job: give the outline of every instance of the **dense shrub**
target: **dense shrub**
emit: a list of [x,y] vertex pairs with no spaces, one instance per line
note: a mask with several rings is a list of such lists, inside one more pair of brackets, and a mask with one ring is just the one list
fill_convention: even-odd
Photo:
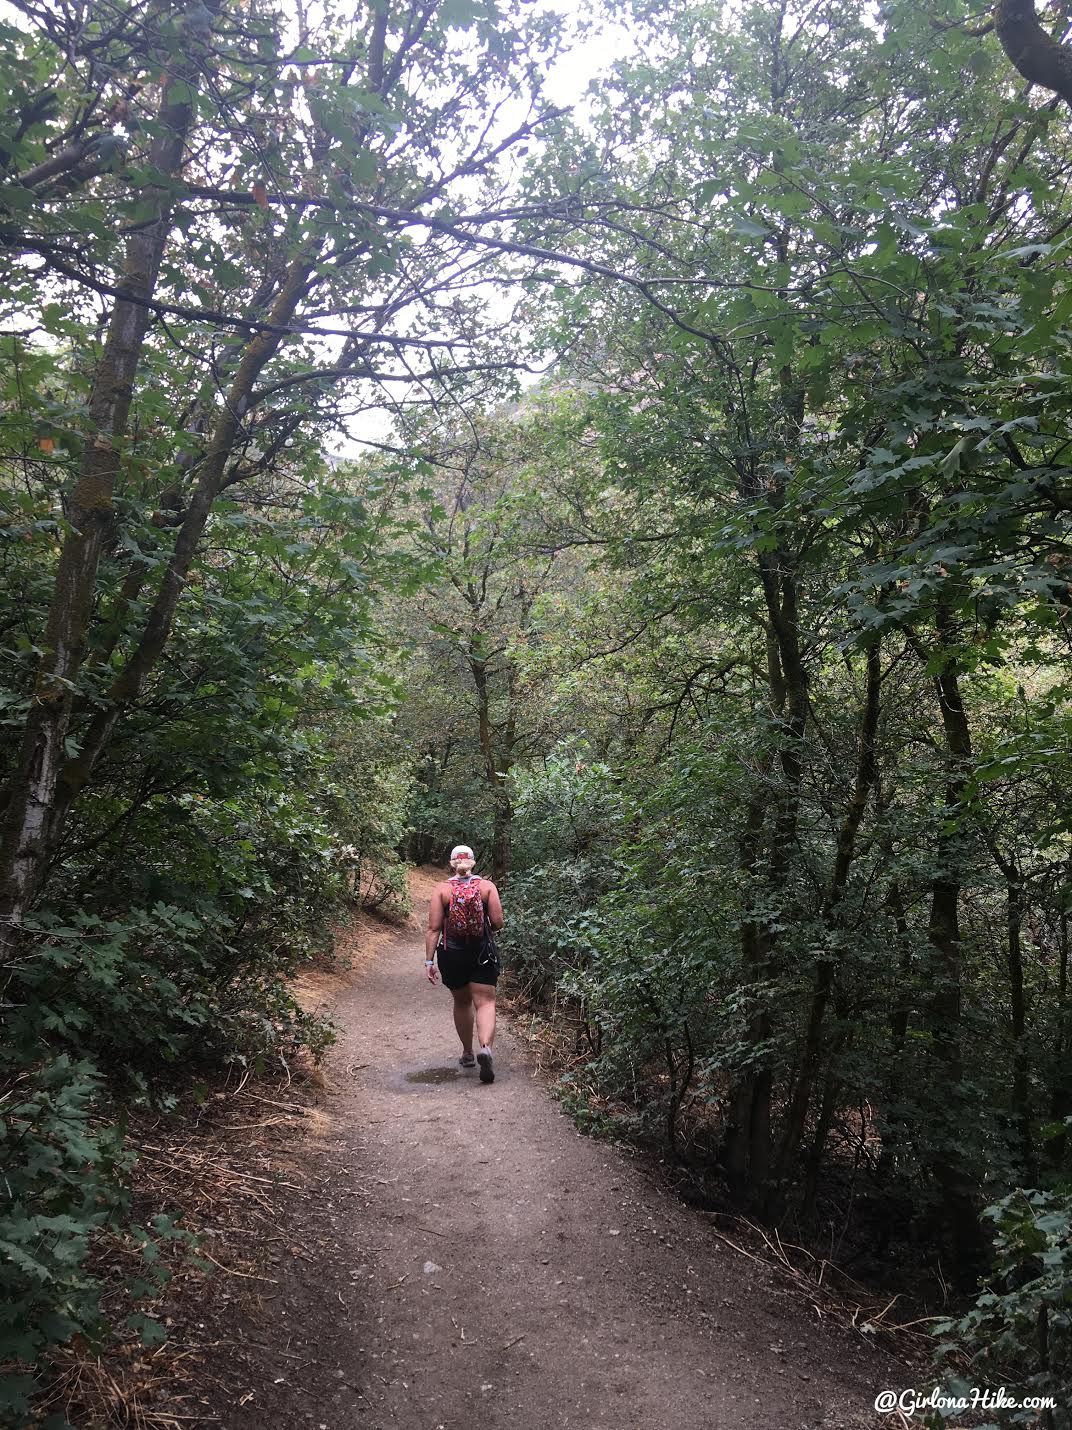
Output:
[[[217,1075],[228,1066],[287,1067],[300,1047],[319,1057],[332,1034],[297,1005],[289,981],[302,962],[331,948],[333,926],[349,906],[347,846],[358,854],[364,880],[403,908],[408,897],[396,850],[404,835],[409,779],[390,721],[396,697],[374,651],[370,586],[353,558],[365,552],[368,576],[375,570],[366,532],[342,483],[312,458],[306,472],[277,482],[268,514],[255,519],[232,506],[213,527],[215,545],[177,620],[171,659],[155,676],[148,700],[124,713],[114,742],[69,814],[59,855],[3,978],[2,1100],[5,1181],[0,1181],[0,1214],[11,1315],[0,1360],[42,1364],[42,1352],[77,1333],[104,1336],[92,1251],[101,1236],[129,1235],[122,1111],[132,1100],[165,1110],[189,1078]],[[0,724],[0,744],[9,758],[31,669],[16,643],[8,652],[7,723]],[[42,623],[45,611],[26,606],[16,581],[6,591],[7,622]],[[145,1268],[155,1265],[152,1243],[173,1230],[163,1225],[144,1230]],[[32,574],[35,552],[12,549],[9,560]],[[99,699],[100,667],[89,665],[90,700]],[[15,1366],[11,1395],[25,1396],[25,1373]]]
[[1007,1408],[993,1414],[993,1425],[1039,1425],[1057,1430],[1072,1424],[1069,1389],[1072,1384],[1072,1193],[1019,1188],[985,1211],[994,1229],[994,1264],[982,1292],[965,1316],[938,1324],[934,1332],[943,1339],[937,1357],[939,1365],[956,1356],[957,1374],[946,1378],[943,1386],[950,1397],[970,1395],[972,1387],[1004,1387],[1009,1400],[1019,1402],[1039,1397],[1052,1399],[1054,1410],[1040,1415],[1038,1409]]
[[3,1166],[3,1195],[0,1206],[0,1420],[13,1424],[26,1411],[34,1380],[30,1372],[44,1348],[79,1333],[95,1339],[101,1333],[99,1283],[84,1267],[94,1233],[120,1217],[127,1205],[120,1176],[129,1164],[122,1151],[122,1133],[116,1125],[100,1125],[102,1081],[90,1064],[62,1054],[32,1067],[6,1052],[0,1065],[3,1099],[0,1103],[0,1160]]

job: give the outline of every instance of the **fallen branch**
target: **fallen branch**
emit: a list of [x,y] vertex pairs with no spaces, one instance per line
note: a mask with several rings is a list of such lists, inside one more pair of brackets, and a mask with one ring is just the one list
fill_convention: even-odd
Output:
[[245,1279],[254,1279],[272,1284],[279,1284],[276,1279],[243,1272],[227,1266],[219,1262],[202,1248],[197,1254],[228,1274]]
[[[235,1178],[265,1185],[299,1191],[304,1190],[301,1186],[280,1181],[273,1178],[258,1177],[211,1161],[207,1159],[189,1158],[190,1167],[205,1166]],[[186,1172],[189,1168],[177,1167],[161,1158],[152,1156],[143,1149],[138,1154],[152,1161],[168,1167],[173,1171]],[[171,1154],[181,1156],[182,1152]]]

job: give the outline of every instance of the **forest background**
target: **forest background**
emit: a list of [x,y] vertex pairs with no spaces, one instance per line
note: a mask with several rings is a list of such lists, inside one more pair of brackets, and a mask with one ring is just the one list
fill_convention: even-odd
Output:
[[1067,8],[1006,2],[982,17],[960,2],[613,5],[602,19],[630,42],[571,111],[544,97],[543,77],[577,37],[555,11],[475,0],[290,10],[265,0],[13,0],[2,23],[2,701],[3,1197],[5,1405],[23,1417],[51,1347],[104,1334],[92,1250],[108,1234],[141,1248],[150,1298],[157,1242],[181,1235],[175,1220],[129,1225],[127,1111],[175,1106],[222,1067],[275,1064],[331,1035],[299,1011],[287,984],[352,898],[404,906],[404,868],[467,838],[505,890],[512,972],[520,995],[571,1020],[586,1055],[561,1088],[583,1125],[660,1147],[707,1190],[880,1285],[898,1263],[921,1298],[956,1308],[940,1326],[939,1356],[973,1357],[973,1381],[1067,1395],[1072,1376],[1069,614],[1071,56]]

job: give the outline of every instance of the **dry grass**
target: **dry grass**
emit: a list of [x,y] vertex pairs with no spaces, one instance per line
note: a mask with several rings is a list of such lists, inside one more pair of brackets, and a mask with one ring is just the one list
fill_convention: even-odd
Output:
[[[776,1229],[766,1229],[742,1216],[732,1218],[735,1228],[744,1233],[735,1240],[712,1226],[713,1235],[738,1253],[780,1273],[796,1286],[802,1298],[811,1302],[820,1320],[830,1318],[847,1326],[865,1336],[880,1339],[910,1359],[927,1356],[933,1348],[932,1338],[924,1327],[943,1318],[936,1316],[918,1317],[901,1322],[894,1313],[900,1297],[876,1297],[872,1290],[850,1277],[843,1269],[797,1244],[783,1241]],[[741,1244],[745,1238],[751,1243],[753,1250]]]
[[156,1215],[167,1215],[196,1239],[196,1247],[177,1242],[161,1249],[170,1279],[157,1297],[134,1304],[123,1288],[132,1271],[136,1273],[143,1254],[133,1238],[112,1236],[97,1245],[93,1269],[106,1280],[105,1308],[112,1322],[121,1326],[135,1309],[163,1323],[169,1334],[164,1344],[146,1351],[136,1333],[123,1333],[119,1340],[97,1354],[80,1338],[57,1354],[40,1407],[41,1418],[62,1408],[73,1424],[89,1427],[131,1427],[135,1430],[173,1430],[192,1423],[210,1424],[215,1418],[197,1393],[200,1356],[212,1343],[201,1333],[210,1323],[211,1312],[253,1292],[257,1299],[270,1292],[273,1280],[262,1271],[266,1251],[276,1234],[286,1193],[303,1188],[304,1180],[296,1154],[297,1137],[316,1119],[323,1080],[312,1067],[273,1081],[249,1078],[211,1090],[199,1107],[191,1099],[181,1114],[168,1119],[133,1118],[127,1145],[138,1155],[132,1181],[133,1220],[148,1226]]

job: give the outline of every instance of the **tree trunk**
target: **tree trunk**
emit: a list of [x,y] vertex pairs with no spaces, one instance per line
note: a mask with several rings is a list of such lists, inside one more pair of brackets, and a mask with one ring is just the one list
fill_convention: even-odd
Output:
[[772,709],[780,721],[779,755],[783,776],[772,854],[772,879],[778,887],[785,883],[796,835],[803,768],[802,746],[807,720],[807,680],[799,639],[796,577],[793,560],[786,552],[780,550],[774,553],[760,553],[760,570],[769,623],[768,660]]
[[[729,1112],[724,1141],[724,1162],[728,1184],[733,1197],[739,1201],[747,1200],[751,1179],[753,1101],[757,1094],[758,1069],[753,1065],[733,1077],[729,1093]],[[763,829],[767,802],[764,789],[760,788],[753,793],[747,808],[745,824],[740,843],[740,865],[748,890],[747,898],[750,903],[756,895],[752,886],[758,878]],[[757,982],[766,963],[764,948],[765,934],[759,922],[746,914],[741,923],[741,981],[745,986]],[[767,1033],[767,1020],[757,1007],[748,1019],[747,1038],[754,1048],[758,1048]],[[769,1100],[760,1092],[761,1103]]]
[[675,1056],[669,1036],[664,1041],[664,1054],[668,1070],[669,1084],[666,1118],[667,1149],[672,1157],[679,1159],[683,1157],[678,1136],[678,1120],[683,1102],[691,1086],[695,1068],[695,1052],[689,1024],[686,1018],[681,1026],[686,1048],[686,1056],[683,1068]]
[[[227,463],[240,433],[242,422],[250,408],[255,381],[282,341],[281,332],[260,332],[248,342],[226,398],[219,411],[204,460],[182,524],[141,636],[125,665],[112,682],[106,700],[89,723],[78,755],[63,766],[54,791],[48,827],[47,848],[54,849],[61,838],[68,813],[88,782],[125,709],[137,700],[168,642],[175,613],[215,498],[223,485]],[[293,260],[269,320],[279,330],[291,320],[313,266],[307,253]]]
[[475,644],[471,642],[468,653],[468,662],[477,698],[478,736],[487,781],[493,800],[493,828],[491,858],[493,880],[498,883],[504,880],[509,870],[512,820],[512,810],[507,781],[512,764],[516,719],[512,697],[501,749],[496,749],[491,720],[488,664]]
[[1021,1185],[1031,1186],[1037,1183],[1037,1170],[1031,1126],[1029,1065],[1026,1042],[1026,1009],[1023,974],[1022,947],[1022,926],[1025,905],[1023,879],[1015,857],[1006,857],[999,847],[996,835],[984,830],[987,844],[1006,882],[1007,898],[1006,931],[1006,963],[1009,985],[1009,1016],[1013,1060],[1012,1115],[1017,1137],[1017,1173]]
[[1028,1056],[1026,1042],[1026,1010],[1024,990],[1022,952],[1022,923],[1024,907],[1023,883],[1014,870],[1007,884],[1007,960],[1010,995],[1010,1019],[1013,1044],[1013,1087],[1012,1092],[1013,1116],[1019,1139],[1019,1169],[1023,1185],[1032,1186],[1037,1184],[1037,1169],[1032,1138]]
[[814,1131],[807,1156],[804,1187],[800,1216],[804,1224],[810,1223],[814,1216],[817,1198],[819,1173],[823,1160],[826,1145],[837,1108],[841,1084],[834,1071],[834,1060],[830,1059],[823,1082],[822,1093]]
[[[763,878],[763,902],[769,909],[789,881],[796,835],[803,767],[802,746],[807,716],[807,682],[800,649],[795,575],[791,556],[781,550],[759,556],[760,577],[769,616],[766,633],[769,704],[778,726],[778,741],[769,770],[780,764],[782,779],[777,799],[768,861],[763,859],[768,797],[762,788],[749,801],[741,844],[741,869],[749,886]],[[773,1033],[770,1013],[758,996],[749,1019],[747,1037],[756,1054],[750,1070],[737,1078],[730,1092],[730,1113],[724,1145],[727,1176],[734,1195],[766,1212],[771,1200],[773,1075],[761,1050]],[[764,917],[746,917],[741,924],[742,978],[745,984],[760,985],[771,976],[774,940]]]
[[[860,719],[854,786],[839,831],[832,875],[823,901],[823,917],[828,945],[835,944],[839,934],[840,910],[854,858],[858,834],[876,776],[875,743],[880,707],[880,646],[877,640],[867,649],[865,687]],[[837,957],[827,955],[818,962],[800,1069],[787,1117],[777,1164],[777,1181],[783,1183],[797,1154],[804,1134],[815,1079],[821,1063],[824,1019],[837,974]]]
[[[881,1107],[885,1124],[876,1173],[876,1182],[881,1186],[889,1181],[904,1134],[904,1119],[902,1115],[895,1123],[890,1110],[900,1105],[904,1084],[903,1058],[913,1006],[909,991],[912,975],[912,944],[903,890],[898,880],[892,879],[887,897],[887,905],[893,918],[898,940],[897,990],[890,1007],[889,1018],[889,1068],[882,1094]],[[880,829],[880,845],[884,858],[892,864],[894,853],[892,838],[881,826],[888,803],[883,796],[880,782],[876,777],[876,814]]]
[[[64,764],[77,680],[84,660],[100,561],[114,524],[113,496],[149,315],[145,302],[155,291],[169,230],[172,198],[166,186],[155,194],[155,218],[137,228],[127,240],[121,274],[122,296],[114,305],[88,405],[87,440],[80,473],[66,503],[67,531],[60,554],[33,700],[24,729],[19,755],[8,786],[0,849],[0,956],[10,957],[21,921],[41,886],[53,848],[53,816],[56,791]],[[167,178],[181,172],[185,143],[196,102],[192,97],[172,104],[167,95],[180,92],[189,96],[198,76],[195,61],[176,66],[165,82],[149,164]]]
[[[952,632],[951,616],[943,604],[936,613],[936,631],[942,662],[935,680],[946,746],[946,774],[943,807],[936,847],[936,871],[932,881],[928,939],[937,956],[929,1022],[935,1054],[939,1062],[945,1144],[950,1145],[960,1136],[967,1111],[963,1092],[961,935],[958,923],[964,838],[965,792],[972,755],[970,728],[961,692],[956,658],[948,653]],[[930,1169],[942,1192],[945,1215],[957,1256],[956,1273],[965,1280],[971,1279],[984,1250],[973,1181],[960,1160],[937,1146]],[[921,651],[925,664],[931,653]]]

